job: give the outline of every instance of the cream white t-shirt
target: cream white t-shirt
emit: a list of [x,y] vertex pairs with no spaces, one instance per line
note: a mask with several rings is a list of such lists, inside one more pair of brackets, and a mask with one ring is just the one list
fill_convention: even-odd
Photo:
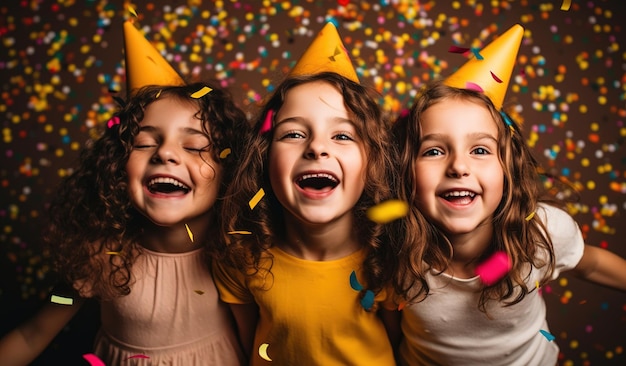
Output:
[[[430,287],[430,293],[426,300],[403,308],[402,329],[404,336],[400,349],[402,362],[407,365],[457,365],[470,366],[474,365],[509,366],[556,365],[559,347],[539,331],[550,332],[546,319],[546,305],[538,289],[529,293],[520,303],[507,307],[500,303],[490,302],[487,307],[489,317],[478,309],[479,292],[482,285],[479,278],[461,279],[444,274],[436,275],[429,273],[426,279]],[[544,222],[554,247],[556,264],[553,279],[557,278],[561,272],[575,267],[583,256],[584,244],[580,229],[571,216],[564,211],[548,205],[539,205],[536,218]],[[536,282],[543,276],[545,268],[533,268],[526,284],[531,289],[535,287]]]

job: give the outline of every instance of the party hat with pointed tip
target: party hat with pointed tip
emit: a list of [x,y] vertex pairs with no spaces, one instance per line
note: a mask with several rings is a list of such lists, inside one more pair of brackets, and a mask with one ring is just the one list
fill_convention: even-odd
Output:
[[336,27],[333,22],[328,22],[308,47],[290,72],[290,76],[317,74],[323,72],[334,72],[347,78],[359,84],[359,80],[347,51],[340,37]]
[[124,26],[124,40],[127,86],[127,92],[129,95],[134,91],[142,87],[149,85],[185,85],[184,81],[181,77],[163,57],[157,50],[140,32],[131,21],[125,21]]
[[479,51],[479,55],[483,58],[474,57],[469,60],[463,65],[453,74],[444,80],[444,84],[461,89],[472,89],[481,91],[490,98],[496,108],[501,109],[515,63],[524,32],[524,28],[517,23],[496,39]]

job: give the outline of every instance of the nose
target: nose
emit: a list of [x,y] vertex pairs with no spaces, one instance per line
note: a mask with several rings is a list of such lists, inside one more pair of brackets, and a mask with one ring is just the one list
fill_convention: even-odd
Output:
[[176,164],[180,163],[180,157],[178,152],[173,144],[168,144],[162,143],[157,149],[151,159],[151,162],[157,164]]
[[316,138],[311,138],[309,143],[305,152],[305,157],[308,159],[318,159],[329,156],[328,149],[326,144],[320,136]]
[[470,175],[470,170],[466,160],[466,157],[460,154],[451,154],[450,163],[447,170],[447,174],[449,177],[458,178],[464,177]]

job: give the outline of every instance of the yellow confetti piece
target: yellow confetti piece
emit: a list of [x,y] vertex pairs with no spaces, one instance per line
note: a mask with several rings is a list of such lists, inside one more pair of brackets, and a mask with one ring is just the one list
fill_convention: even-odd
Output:
[[203,88],[191,94],[191,97],[197,99],[202,97],[212,91],[212,89],[206,86],[203,87]]
[[570,8],[571,4],[571,0],[564,0],[562,4],[561,5],[560,10],[564,11],[568,11]]
[[72,298],[64,297],[56,295],[52,295],[50,301],[53,303],[64,305],[71,305],[73,304],[73,300]]
[[535,213],[536,212],[533,212],[529,214],[525,219],[527,221],[529,221],[534,217]]
[[193,234],[192,232],[187,224],[185,224],[185,228],[186,228],[188,234],[191,241],[192,243],[194,240]]
[[159,90],[155,97],[155,99],[158,99],[160,96],[162,92],[162,90]]
[[219,159],[224,159],[231,153],[231,149],[229,148],[225,148],[225,149],[221,151],[219,157],[221,158]]
[[268,343],[264,343],[260,345],[258,350],[259,354],[260,357],[267,361],[272,361],[267,352],[269,345]]
[[249,202],[249,205],[251,210],[254,209],[254,208],[263,197],[265,194],[263,188],[261,188],[254,196]]
[[135,10],[134,8],[129,6],[128,9],[128,10],[133,16],[138,17],[138,15]]
[[536,288],[539,289],[539,281],[536,281]]
[[239,234],[248,235],[253,234],[249,231],[231,231],[227,233],[231,235],[236,234],[234,235]]
[[396,200],[392,199],[381,203],[372,207],[367,210],[367,215],[369,219],[380,224],[384,224],[405,216],[408,212],[409,207],[406,202],[400,200]]
[[110,255],[121,255],[121,252],[117,251],[108,251],[106,252],[105,253],[105,254]]
[[194,290],[194,292],[200,295],[204,294],[204,291],[200,290]]

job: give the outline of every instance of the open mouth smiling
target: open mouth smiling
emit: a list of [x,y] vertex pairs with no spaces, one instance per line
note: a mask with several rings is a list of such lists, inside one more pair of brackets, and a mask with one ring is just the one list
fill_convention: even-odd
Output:
[[156,177],[158,178],[153,178],[148,181],[147,186],[149,192],[154,193],[166,194],[177,193],[187,194],[191,190],[188,186],[181,182],[173,178],[169,177]]
[[455,191],[447,191],[439,196],[447,201],[458,204],[468,204],[472,202],[477,193],[465,190]]
[[339,179],[333,175],[328,173],[311,173],[309,174],[304,174],[298,177],[295,182],[298,186],[304,190],[328,191],[333,189],[339,185]]

